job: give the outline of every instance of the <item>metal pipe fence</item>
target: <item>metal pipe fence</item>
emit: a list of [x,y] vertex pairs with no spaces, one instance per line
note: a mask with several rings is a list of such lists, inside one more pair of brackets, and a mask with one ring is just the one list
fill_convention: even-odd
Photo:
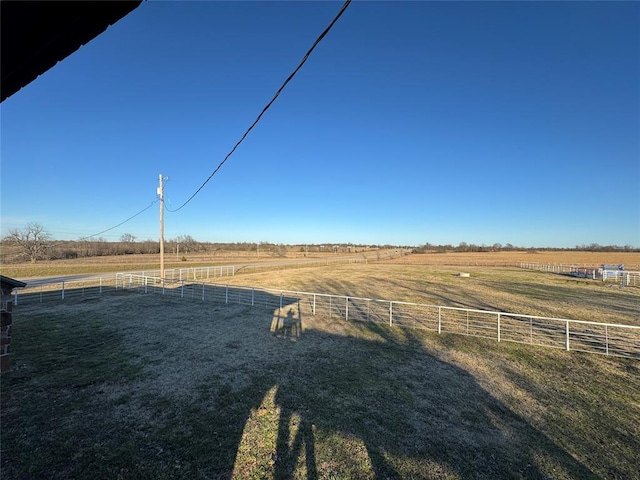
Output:
[[83,281],[65,281],[34,285],[19,289],[13,290],[13,304],[18,305],[22,303],[32,303],[42,302],[50,300],[61,300],[92,296],[113,292],[117,289],[114,277],[101,278]]
[[534,270],[597,280],[611,284],[616,284],[625,287],[629,286],[640,287],[640,271],[612,270],[607,269],[600,266],[567,264],[550,264],[528,263],[520,263],[519,268]]
[[291,308],[305,315],[322,315],[331,319],[368,322],[408,328],[414,328],[433,331],[439,333],[450,333],[518,343],[614,356],[640,359],[640,326],[601,323],[577,320],[472,309],[337,295],[218,284],[179,282],[162,287],[158,285],[159,280],[129,275],[120,279],[118,288],[132,288],[148,293],[157,292],[189,299],[263,307],[274,310]]
[[48,300],[62,300],[123,290],[174,296],[191,300],[243,305],[274,310],[281,309],[290,310],[305,315],[318,315],[331,319],[374,323],[406,328],[410,328],[491,339],[500,342],[511,342],[612,356],[640,359],[640,326],[612,324],[502,312],[338,295],[273,289],[181,280],[162,280],[157,277],[128,273],[118,274],[108,282],[101,280],[90,282],[66,282],[27,288],[15,292],[14,304],[41,302]]
[[[236,266],[232,265],[226,266],[191,267],[180,268],[165,269],[165,279],[172,282],[174,281],[207,280],[219,277],[234,276],[236,272]],[[160,276],[160,270],[143,270],[145,271],[127,272],[136,275],[158,277]]]

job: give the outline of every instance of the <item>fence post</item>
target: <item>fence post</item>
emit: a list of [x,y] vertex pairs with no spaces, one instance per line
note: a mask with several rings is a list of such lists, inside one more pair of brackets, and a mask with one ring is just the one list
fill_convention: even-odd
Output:
[[252,288],[251,305],[252,307],[255,306],[255,290],[256,289]]
[[606,355],[609,355],[608,340],[608,327],[609,326],[605,325],[605,351]]
[[390,301],[389,308],[389,325],[392,326],[393,326],[393,303],[394,302]]
[[570,331],[569,326],[569,322],[567,319],[566,323],[565,336],[566,336],[565,341],[565,347],[568,352],[570,349],[570,337],[569,339]]
[[63,280],[62,284],[62,288],[61,299],[64,300],[65,296],[65,283]]
[[501,340],[501,329],[500,331],[501,323],[501,315],[499,312],[497,315],[497,341],[500,342]]
[[316,311],[316,295],[314,292],[313,296],[313,300],[312,313],[315,317]]
[[99,286],[99,293],[102,294],[102,277],[100,277]]
[[345,320],[348,320],[349,301],[349,297],[345,297],[346,301],[345,308]]
[[228,285],[226,285],[225,294],[225,304],[228,304],[228,297],[229,289]]
[[206,300],[205,299],[205,284],[203,281],[202,286],[202,301]]
[[181,281],[181,298],[184,298],[184,281]]
[[15,290],[14,293],[13,305],[18,305],[18,290]]
[[283,307],[283,292],[281,291],[279,302],[279,308],[282,309]]
[[530,344],[533,345],[533,320],[534,319],[530,318]]
[[438,334],[441,334],[441,307],[438,307]]

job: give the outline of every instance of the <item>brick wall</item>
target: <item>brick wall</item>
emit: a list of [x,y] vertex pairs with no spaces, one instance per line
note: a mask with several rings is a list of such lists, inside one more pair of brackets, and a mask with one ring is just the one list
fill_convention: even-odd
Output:
[[0,372],[4,373],[10,371],[10,353],[11,333],[13,300],[9,290],[8,294],[3,291],[1,299],[0,318]]

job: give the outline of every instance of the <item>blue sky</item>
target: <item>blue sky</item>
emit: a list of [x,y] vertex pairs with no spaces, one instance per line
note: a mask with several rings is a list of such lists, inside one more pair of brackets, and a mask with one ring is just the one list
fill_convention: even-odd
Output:
[[[449,243],[503,244],[568,247],[591,243],[640,246],[640,4],[636,2],[354,2],[232,157],[192,201],[178,212],[165,212],[165,236],[190,235],[200,241],[300,243],[344,242],[411,245]],[[342,2],[148,2],[4,102],[1,107],[1,234],[37,220],[57,239],[76,239],[108,229],[155,202],[159,173],[168,177],[165,193],[168,209],[176,209],[202,184],[242,135],[339,9]],[[131,221],[102,235],[112,241],[129,232],[142,240],[159,238],[158,203]]]

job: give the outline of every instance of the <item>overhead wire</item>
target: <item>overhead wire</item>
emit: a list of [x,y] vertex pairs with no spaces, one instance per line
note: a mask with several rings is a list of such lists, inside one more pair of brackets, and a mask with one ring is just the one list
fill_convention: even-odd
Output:
[[272,98],[262,110],[255,120],[225,157],[203,183],[199,187],[181,206],[176,209],[168,209],[165,204],[165,209],[170,212],[176,212],[180,210],[190,202],[204,187],[213,177],[217,173],[260,120],[264,114],[272,105],[284,89],[306,62],[309,57],[316,47],[323,39],[342,15],[349,5],[352,0],[346,0],[339,11],[330,23],[318,37],[304,56],[297,66],[280,87]]
[[87,236],[81,238],[88,239],[105,233],[115,229],[128,222],[150,208],[160,200],[156,199],[149,205],[135,214],[125,220],[114,226],[100,232]]

